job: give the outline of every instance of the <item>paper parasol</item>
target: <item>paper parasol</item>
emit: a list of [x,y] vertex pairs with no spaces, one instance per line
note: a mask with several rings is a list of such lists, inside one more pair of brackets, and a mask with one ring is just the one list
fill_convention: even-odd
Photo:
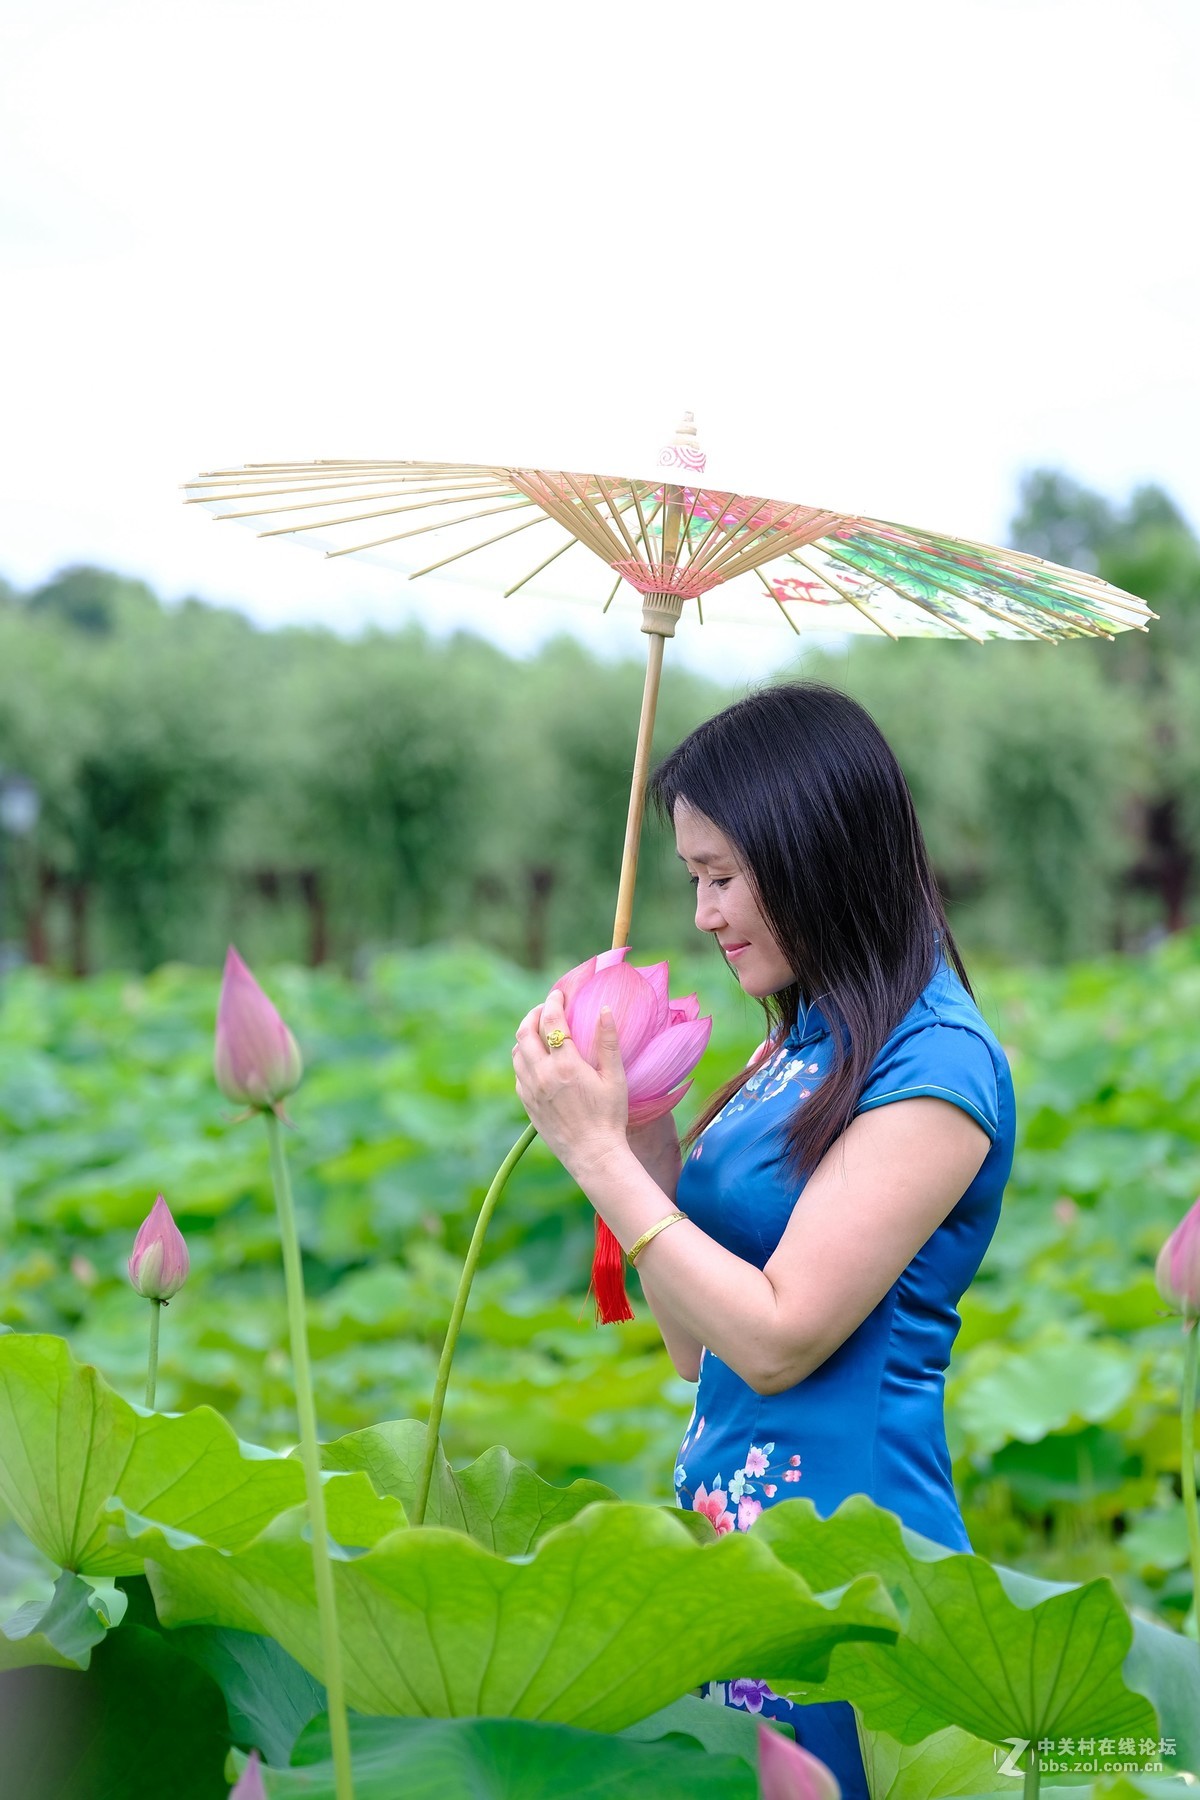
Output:
[[[638,600],[649,644],[613,935],[614,948],[628,943],[652,734],[664,645],[691,602],[702,621],[705,596],[727,593],[745,606],[775,608],[795,629],[990,639],[1110,638],[1119,631],[1145,628],[1155,615],[1141,600],[1090,574],[960,538],[797,502],[770,499],[703,485],[706,462],[689,413],[651,475],[629,477],[499,465],[363,459],[259,464],[209,472],[185,484],[187,500],[269,536],[306,542],[334,557],[354,555],[397,562],[413,578],[451,573],[501,589],[505,599],[522,592],[594,600],[606,609],[624,592]],[[614,1249],[598,1219],[598,1240],[611,1265]]]
[[185,484],[188,502],[249,526],[265,537],[287,537],[323,550],[327,556],[385,557],[406,568],[410,579],[452,572],[500,589],[506,599],[521,592],[595,601],[606,609],[624,592],[640,601],[648,660],[613,944],[628,942],[644,792],[663,646],[691,601],[702,621],[705,595],[728,594],[746,609],[774,608],[794,629],[987,639],[1105,637],[1146,626],[1155,615],[1142,601],[1098,578],[1026,554],[806,504],[768,499],[702,486],[706,461],[689,414],[661,455],[658,475],[637,478],[491,465],[378,460],[259,464],[208,473]]

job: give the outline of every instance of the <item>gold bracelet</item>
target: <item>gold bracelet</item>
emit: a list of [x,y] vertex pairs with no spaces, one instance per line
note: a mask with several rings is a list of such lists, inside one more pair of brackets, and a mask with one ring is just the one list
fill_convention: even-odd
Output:
[[629,1263],[634,1266],[638,1256],[658,1234],[673,1224],[687,1218],[684,1212],[675,1210],[653,1225],[637,1239],[626,1254]]

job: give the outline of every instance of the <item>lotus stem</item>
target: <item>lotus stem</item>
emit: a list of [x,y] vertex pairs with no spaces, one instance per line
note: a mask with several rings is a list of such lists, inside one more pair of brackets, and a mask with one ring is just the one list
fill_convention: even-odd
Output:
[[283,1257],[292,1364],[311,1536],[312,1555],[337,1800],[353,1800],[353,1776],[334,1588],[306,1328],[303,1274],[290,1181],[279,1120],[273,1111],[264,1111]]
[[1038,1745],[1036,1737],[1027,1748],[1023,1784],[1023,1800],[1037,1800],[1040,1783],[1040,1767]]
[[490,1185],[481,1206],[460,1275],[458,1287],[438,1366],[417,1487],[410,1524],[417,1527],[423,1523],[427,1507],[447,1390],[460,1330],[491,1217],[512,1171],[537,1134],[534,1126],[530,1123],[505,1157]]
[[155,1410],[156,1385],[159,1347],[159,1334],[163,1302],[156,1300],[150,1300],[151,1318],[145,1404],[148,1410]]
[[1198,1342],[1200,1335],[1196,1318],[1186,1320],[1184,1327],[1184,1366],[1181,1397],[1181,1485],[1187,1525],[1193,1593],[1190,1617],[1200,1635],[1200,1516],[1198,1512],[1195,1465],[1195,1423],[1197,1388]]

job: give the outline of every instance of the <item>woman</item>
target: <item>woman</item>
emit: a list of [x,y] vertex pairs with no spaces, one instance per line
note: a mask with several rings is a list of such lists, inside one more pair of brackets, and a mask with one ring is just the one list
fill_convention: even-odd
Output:
[[[971,1549],[953,1488],[943,1415],[943,1377],[959,1322],[956,1306],[992,1239],[1012,1158],[1015,1106],[1006,1055],[978,1011],[940,901],[904,774],[873,721],[853,699],[816,682],[763,689],[699,726],[658,768],[651,784],[696,894],[696,927],[714,938],[745,992],[763,1003],[769,1034],[744,1071],[711,1098],[685,1140],[685,1163],[671,1119],[627,1134],[627,1104],[615,1029],[602,1019],[594,1071],[569,1042],[559,991],[521,1022],[514,1057],[520,1098],[540,1132],[635,1261],[675,1369],[700,1387],[675,1471],[679,1504],[706,1512],[719,1532],[749,1528],[764,1506],[807,1494],[824,1518],[850,1493],[864,1493],[915,1530],[951,1548]],[[852,1711],[844,1702],[799,1707],[750,1681],[730,1683],[720,1697],[788,1721],[800,1741],[832,1767],[848,1800],[867,1794]]]

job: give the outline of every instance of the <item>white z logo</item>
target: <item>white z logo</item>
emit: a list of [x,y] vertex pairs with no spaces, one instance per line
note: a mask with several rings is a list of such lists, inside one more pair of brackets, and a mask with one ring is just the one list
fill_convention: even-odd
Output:
[[1032,1740],[1022,1738],[1010,1737],[1002,1740],[1011,1744],[1014,1748],[996,1765],[998,1774],[1015,1778],[1022,1778],[1025,1772],[1022,1768],[1013,1766],[1028,1748]]

